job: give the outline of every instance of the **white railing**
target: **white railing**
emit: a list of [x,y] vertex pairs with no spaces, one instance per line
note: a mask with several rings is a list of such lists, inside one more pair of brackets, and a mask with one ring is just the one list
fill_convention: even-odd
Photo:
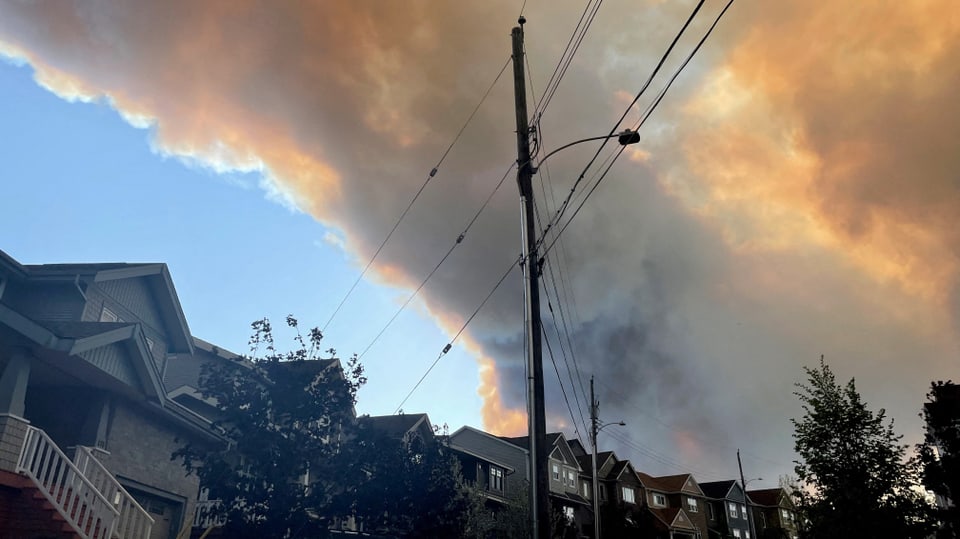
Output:
[[42,430],[28,426],[27,432],[18,463],[18,471],[31,478],[42,494],[83,539],[110,539],[120,512],[110,501],[102,495],[94,485]]
[[201,500],[197,502],[193,523],[193,527],[206,529],[212,527],[218,527],[223,526],[226,522],[226,515],[221,514],[217,516],[216,512],[220,509],[221,500]]
[[137,539],[149,537],[154,520],[120,484],[112,474],[94,457],[91,449],[84,446],[77,446],[75,451],[74,462],[79,470],[95,486],[98,491],[118,509],[119,515],[114,533],[115,537],[122,539]]

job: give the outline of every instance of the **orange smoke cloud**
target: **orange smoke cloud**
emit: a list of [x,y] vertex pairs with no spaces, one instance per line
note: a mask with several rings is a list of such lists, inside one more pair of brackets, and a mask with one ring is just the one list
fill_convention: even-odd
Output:
[[960,50],[960,19],[944,15],[955,11],[952,1],[875,4],[780,2],[760,5],[746,37],[732,47],[727,62],[710,74],[684,110],[684,150],[690,166],[688,178],[666,178],[669,188],[701,213],[721,223],[726,241],[739,248],[789,250],[811,246],[831,248],[879,283],[894,282],[910,293],[935,301],[943,300],[957,281],[960,235],[951,223],[960,210],[960,200],[954,179],[960,163],[956,125],[960,117],[960,107],[955,99],[958,70],[955,59]]
[[527,416],[524,411],[507,408],[503,403],[498,392],[501,385],[496,368],[495,362],[489,358],[484,357],[479,360],[481,383],[477,393],[483,398],[481,414],[485,429],[495,434],[505,436],[522,436],[527,434]]

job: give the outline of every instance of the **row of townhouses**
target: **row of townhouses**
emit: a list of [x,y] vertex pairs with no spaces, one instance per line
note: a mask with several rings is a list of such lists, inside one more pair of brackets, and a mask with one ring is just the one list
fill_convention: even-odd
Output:
[[[235,359],[235,355],[191,335],[166,264],[22,264],[0,250],[0,538],[132,538],[171,539],[200,534],[212,523],[206,515],[209,504],[195,475],[187,475],[171,455],[183,442],[221,443],[225,440],[210,426],[217,409],[199,393],[198,382],[203,364]],[[736,481],[698,483],[690,473],[656,478],[635,469],[630,462],[609,451],[598,453],[599,503],[607,537],[617,537],[616,522],[630,522],[647,531],[635,536],[680,539],[796,537],[796,521],[790,497],[781,488],[744,492]],[[492,512],[504,508],[520,496],[529,478],[526,438],[499,437],[466,425],[443,439],[459,458],[464,477],[482,489]],[[551,503],[579,537],[593,537],[593,499],[591,454],[580,441],[555,433],[548,435]],[[397,436],[436,436],[426,413],[365,418],[377,427]]]

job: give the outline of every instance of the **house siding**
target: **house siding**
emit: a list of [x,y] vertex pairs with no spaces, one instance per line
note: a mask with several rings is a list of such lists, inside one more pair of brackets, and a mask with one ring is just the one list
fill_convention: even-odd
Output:
[[131,360],[123,345],[116,343],[101,347],[81,353],[79,356],[103,371],[137,389],[141,389],[135,370],[131,364]]
[[[184,500],[184,518],[192,518],[195,503],[199,488],[199,481],[196,475],[187,475],[179,461],[170,460],[172,453],[181,447],[176,438],[185,439],[187,434],[122,400],[115,404],[107,437],[107,455],[98,455],[98,459],[115,475],[122,480],[130,480]],[[185,522],[174,523],[178,530],[184,526]]]
[[164,329],[150,292],[143,278],[113,281],[91,284],[86,291],[87,300],[82,312],[82,321],[98,322],[105,306],[124,321],[132,323],[139,323],[145,336],[153,342],[150,352],[158,368],[162,371],[166,359],[168,347],[168,337]]
[[84,310],[84,301],[78,289],[71,283],[67,284],[17,285],[9,283],[3,297],[4,302],[28,318],[38,321],[65,321],[76,320]]

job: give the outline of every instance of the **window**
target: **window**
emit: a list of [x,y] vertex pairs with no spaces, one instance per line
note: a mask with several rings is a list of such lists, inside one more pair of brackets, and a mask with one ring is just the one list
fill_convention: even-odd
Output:
[[741,505],[740,508],[741,514],[741,518],[746,519],[748,518],[747,514],[747,510],[745,505]]
[[741,531],[738,529],[734,529],[732,530],[734,538],[741,538]]
[[558,481],[560,480],[560,469],[558,464],[553,464],[552,467],[552,472],[553,480]]
[[783,509],[781,508],[780,510],[783,522],[788,522],[791,520],[791,516],[789,511],[787,509]]
[[503,491],[503,480],[504,474],[503,469],[496,466],[491,465],[490,468],[489,489],[494,491],[501,492]]
[[629,503],[635,503],[635,496],[633,488],[623,487],[622,492],[623,501]]
[[570,506],[564,506],[563,509],[563,513],[566,518],[569,522],[573,522],[575,517],[574,516],[574,508]]
[[767,526],[766,512],[761,512],[760,515],[761,523],[761,527],[765,529]]
[[606,485],[600,483],[599,488],[600,500],[606,500]]
[[728,507],[730,516],[734,518],[738,518],[738,508],[737,504],[732,502],[728,502]]
[[695,513],[699,511],[697,499],[688,497],[687,500],[687,507],[689,512]]
[[714,505],[715,504],[709,503],[707,505],[709,519],[712,520],[716,520],[716,515]]
[[745,529],[744,534],[745,539],[751,539],[751,535],[749,531]]
[[653,504],[657,506],[665,507],[667,504],[666,498],[663,494],[653,493]]
[[591,485],[589,482],[584,481],[582,484],[583,497],[588,499],[592,498]]
[[119,320],[118,316],[112,311],[105,306],[103,306],[99,321],[102,322],[118,322]]
[[567,485],[571,487],[575,487],[576,485],[576,473],[570,470],[566,470],[567,480]]

